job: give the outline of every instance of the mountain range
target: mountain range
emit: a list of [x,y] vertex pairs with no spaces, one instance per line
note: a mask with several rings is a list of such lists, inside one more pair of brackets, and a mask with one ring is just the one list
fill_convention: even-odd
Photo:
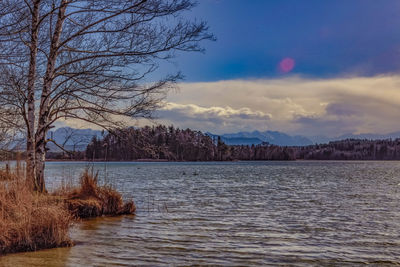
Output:
[[266,143],[283,146],[302,146],[309,145],[313,144],[313,141],[306,137],[297,135],[293,136],[281,132],[275,131],[267,131],[263,132],[257,131],[251,132],[242,132],[225,134],[221,135],[221,139],[228,145],[248,145]]
[[[52,152],[62,152],[62,150],[59,146],[64,148],[65,150],[70,151],[84,151],[91,140],[95,136],[98,138],[102,138],[104,136],[104,132],[102,131],[90,129],[77,129],[69,127],[63,127],[57,129],[54,131],[49,131],[48,138],[54,141],[55,142],[49,142],[47,144],[47,148]],[[58,143],[59,147],[53,143]]]
[[[250,132],[243,132],[224,134],[220,135],[222,141],[229,145],[255,145],[263,143],[267,143],[282,146],[305,146],[315,144],[319,144],[328,143],[332,141],[342,140],[349,139],[363,139],[374,140],[393,139],[400,138],[400,132],[394,132],[387,134],[373,134],[369,133],[363,134],[347,134],[335,137],[319,136],[307,137],[299,135],[288,135],[288,134],[276,131],[266,131],[262,132],[258,131],[254,131]],[[209,133],[207,133],[211,136],[218,136]]]

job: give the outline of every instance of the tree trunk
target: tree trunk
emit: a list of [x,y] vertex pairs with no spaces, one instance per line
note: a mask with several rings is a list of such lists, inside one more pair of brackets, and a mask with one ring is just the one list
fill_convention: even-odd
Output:
[[44,128],[40,128],[39,130],[38,128],[38,133],[36,136],[35,162],[36,168],[34,190],[43,193],[46,191],[45,186],[44,174],[45,166],[46,143],[46,138],[47,130]]
[[36,169],[35,162],[35,90],[36,70],[38,46],[38,34],[39,14],[39,10],[40,0],[36,0],[33,7],[32,12],[32,27],[31,31],[30,54],[30,60],[28,77],[27,100],[28,109],[27,114],[27,148],[26,168],[27,182],[34,190],[37,186],[35,182]]
[[46,146],[47,132],[49,129],[48,121],[49,123],[50,103],[50,93],[54,77],[54,73],[58,52],[58,47],[63,24],[65,17],[65,13],[68,2],[67,0],[62,0],[59,10],[57,21],[55,25],[54,32],[51,41],[49,57],[48,56],[47,63],[46,74],[45,74],[42,92],[36,137],[35,161],[36,167],[36,179],[35,190],[42,193],[46,191],[45,186],[44,174],[45,164]]
[[26,176],[27,182],[29,185],[31,189],[35,189],[35,176],[36,172],[35,161],[35,143],[33,138],[29,136],[29,129],[28,131],[27,144],[27,148],[26,167]]

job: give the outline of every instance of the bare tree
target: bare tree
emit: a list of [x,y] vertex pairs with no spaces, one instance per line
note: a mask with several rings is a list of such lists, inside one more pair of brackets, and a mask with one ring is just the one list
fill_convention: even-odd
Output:
[[154,109],[158,107],[166,89],[170,87],[180,78],[179,74],[170,75],[155,82],[149,82],[147,75],[157,70],[159,61],[173,57],[176,51],[201,51],[200,41],[214,38],[207,31],[206,23],[187,20],[183,12],[191,9],[194,5],[191,0],[13,0],[2,0],[0,7],[0,104],[7,112],[15,114],[15,121],[23,121],[26,130],[27,146],[27,175],[34,189],[41,192],[45,191],[44,177],[46,133],[58,119],[73,119],[80,120],[106,128],[121,126],[120,117],[149,117]]
[[13,109],[4,109],[0,107],[0,151],[6,152],[10,152],[10,151],[15,149],[19,150],[23,147],[21,141],[24,140],[24,126],[22,122],[15,119],[20,115]]
[[[93,137],[92,133],[87,134],[82,132],[78,129],[67,127],[62,127],[54,132],[50,131],[49,133],[50,135],[46,142],[52,142],[58,149],[62,151],[62,156],[64,157],[66,153],[72,158],[78,150],[76,149],[84,150],[90,142]],[[56,140],[55,135],[58,140]]]

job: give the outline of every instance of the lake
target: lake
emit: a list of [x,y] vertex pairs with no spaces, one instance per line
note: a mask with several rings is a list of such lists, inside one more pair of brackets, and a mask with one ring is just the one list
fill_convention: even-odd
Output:
[[273,265],[296,265],[300,266],[323,265],[351,266],[365,264],[390,265],[400,264],[400,162],[377,162],[297,161],[293,162],[248,162],[174,163],[152,162],[114,163],[48,162],[46,172],[47,186],[51,189],[63,184],[74,184],[85,167],[90,166],[99,171],[101,182],[110,184],[122,192],[125,198],[133,198],[138,208],[135,216],[92,219],[76,224],[70,233],[76,243],[75,247],[54,249],[37,252],[8,255],[0,258],[0,265],[51,266],[81,266],[94,265],[98,266],[167,265]]

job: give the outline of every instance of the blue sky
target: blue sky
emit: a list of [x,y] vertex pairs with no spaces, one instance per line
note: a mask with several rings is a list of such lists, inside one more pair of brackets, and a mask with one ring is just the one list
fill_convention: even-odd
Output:
[[206,54],[181,54],[175,59],[176,65],[185,74],[187,82],[278,77],[284,75],[277,66],[282,59],[289,57],[295,59],[295,66],[289,74],[300,74],[305,76],[322,78],[355,75],[370,76],[387,73],[397,73],[400,68],[400,1],[394,0],[377,1],[373,0],[259,0],[245,1],[241,0],[202,0],[189,16],[207,21],[211,31],[218,38],[217,42],[205,42]]

